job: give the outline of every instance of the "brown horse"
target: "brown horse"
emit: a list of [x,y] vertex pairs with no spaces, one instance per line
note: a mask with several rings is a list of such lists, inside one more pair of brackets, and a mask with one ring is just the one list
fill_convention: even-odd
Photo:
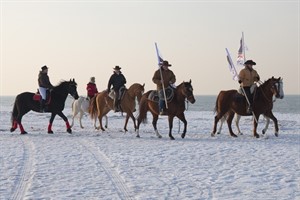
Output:
[[[127,113],[124,128],[125,132],[129,130],[127,130],[127,124],[130,116],[131,117],[134,123],[134,127],[136,131],[136,125],[135,118],[133,115],[133,111],[134,113],[136,102],[135,104],[135,100],[136,96],[139,103],[144,92],[144,88],[145,84],[142,85],[137,83],[135,83],[128,88],[130,89],[126,89],[122,98],[120,102],[120,104],[122,111],[123,112]],[[91,103],[89,109],[89,115],[90,113],[92,119],[94,119],[98,117],[100,125],[99,130],[100,128],[102,131],[106,131],[105,130],[102,125],[102,119],[108,112],[114,108],[113,104],[113,100],[109,95],[107,91],[104,91],[97,94]]]
[[[175,116],[179,118],[184,124],[184,129],[182,134],[181,137],[184,138],[186,133],[187,127],[187,121],[186,121],[184,113],[185,109],[185,99],[186,99],[193,104],[194,102],[195,104],[195,99],[193,93],[193,88],[191,84],[191,80],[188,82],[184,82],[179,85],[178,85],[176,89],[174,89],[174,95],[173,99],[169,102],[168,103],[168,107],[167,112],[169,124],[169,136],[171,140],[175,139],[172,135],[173,120]],[[137,128],[137,137],[140,137],[139,132],[139,125],[140,127],[141,122],[145,122],[147,118],[147,112],[150,111],[153,116],[153,119],[152,123],[157,136],[157,137],[161,138],[162,136],[158,133],[157,126],[157,122],[159,113],[158,102],[148,99],[149,95],[153,90],[146,92],[143,96],[142,96],[139,108],[139,112]]]
[[[273,102],[273,94],[277,98],[283,99],[284,95],[283,90],[283,83],[281,77],[277,79],[273,77],[266,81],[261,85],[257,89],[255,95],[254,93],[253,113],[256,119],[258,120],[260,115],[263,114],[273,120],[275,127],[275,136],[278,136],[278,123],[276,117],[272,114]],[[227,91],[221,91],[218,96],[216,102],[216,106],[215,108],[217,115],[215,116],[213,132],[212,131],[211,136],[214,136],[216,132],[217,126],[218,121],[225,115],[227,115],[227,122],[229,130],[231,136],[236,137],[238,136],[233,133],[231,126],[232,120],[235,113],[242,116],[251,116],[252,114],[247,113],[247,104],[245,98],[235,90],[231,90]],[[254,120],[254,130],[253,128],[254,137],[259,138],[259,136],[257,133],[257,125],[258,125],[256,120]]]

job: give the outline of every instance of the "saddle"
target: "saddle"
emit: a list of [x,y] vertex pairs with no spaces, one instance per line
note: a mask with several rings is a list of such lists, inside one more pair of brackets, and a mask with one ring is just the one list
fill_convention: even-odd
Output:
[[[125,91],[128,89],[124,86],[120,88],[119,91],[119,98],[116,100],[120,100],[124,97]],[[109,92],[109,97],[113,99],[115,99],[115,95],[116,97],[115,92],[114,90],[111,90],[110,94]]]
[[[245,100],[245,94],[243,92],[242,88],[239,88],[237,91],[237,95],[236,93],[235,98],[238,102],[239,101]],[[250,92],[253,99],[253,101],[256,97],[257,99],[257,87],[258,89],[257,85],[252,85],[250,88]]]
[[[174,89],[170,87],[167,87],[165,90],[167,102],[173,101],[172,100],[174,96]],[[152,90],[154,91],[151,91],[148,97],[148,99],[154,102],[158,102],[157,103],[159,102],[159,98],[158,91],[156,90]]]
[[[42,96],[40,94],[38,89],[37,92],[34,94],[33,99],[35,101],[39,101],[39,103],[42,99]],[[47,90],[46,95],[46,101],[45,105],[49,105],[51,101],[51,97],[50,92],[51,91]]]

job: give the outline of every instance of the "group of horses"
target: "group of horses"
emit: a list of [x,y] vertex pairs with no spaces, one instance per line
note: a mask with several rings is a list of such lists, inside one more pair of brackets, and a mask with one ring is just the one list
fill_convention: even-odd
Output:
[[[107,128],[107,113],[113,109],[113,100],[106,90],[96,94],[90,101],[78,96],[77,89],[77,85],[74,79],[69,81],[63,81],[51,90],[51,100],[47,106],[47,112],[51,113],[48,129],[48,133],[53,133],[52,128],[53,121],[56,115],[60,116],[65,121],[68,134],[72,132],[71,128],[74,123],[74,117],[79,113],[79,118],[81,119],[84,112],[88,112],[94,121],[94,127],[103,131],[105,130],[102,124],[103,116],[106,120],[105,128]],[[153,115],[152,123],[155,133],[158,138],[162,138],[157,129],[157,123],[159,116],[158,102],[149,97],[153,90],[144,93],[144,84],[134,83],[124,93],[120,102],[121,111],[126,113],[124,128],[127,132],[127,124],[130,117],[133,122],[137,137],[140,137],[139,132],[140,124],[146,121],[148,111]],[[241,116],[248,116],[253,114],[246,113],[247,103],[244,96],[239,94],[237,90],[230,90],[226,91],[221,91],[217,97],[215,109],[216,113],[213,130],[211,136],[215,135],[219,120],[227,120],[230,136],[237,137],[232,131],[231,124],[235,113]],[[254,97],[253,112],[254,118],[258,120],[261,114],[273,120],[275,127],[275,135],[278,136],[278,123],[272,112],[273,104],[273,95],[277,98],[284,98],[282,78],[276,78],[272,77],[260,85],[256,90]],[[184,138],[187,130],[187,121],[184,114],[186,102],[195,103],[191,80],[188,82],[183,82],[173,89],[174,95],[167,103],[168,107],[166,114],[168,116],[169,128],[169,137],[173,140],[175,139],[172,134],[173,122],[175,116],[184,123],[184,128],[181,137]],[[22,135],[26,133],[21,122],[23,116],[28,112],[32,110],[40,113],[40,102],[33,99],[34,93],[25,92],[18,95],[15,100],[11,120],[12,122],[11,133],[19,126]],[[64,108],[66,99],[69,94],[75,99],[72,106],[73,110],[72,124],[70,125],[67,118],[62,112]],[[253,131],[254,137],[260,137],[257,133],[257,121],[254,119],[254,127]],[[134,113],[136,109],[136,98],[138,103],[138,115],[136,120]],[[100,122],[99,128],[96,125],[97,118]],[[79,106],[81,109],[74,109]],[[83,127],[80,120],[80,126]]]

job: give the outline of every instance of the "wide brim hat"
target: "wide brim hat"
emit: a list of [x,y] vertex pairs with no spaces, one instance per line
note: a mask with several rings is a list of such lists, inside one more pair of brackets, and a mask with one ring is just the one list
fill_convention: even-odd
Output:
[[45,70],[49,68],[45,65],[46,66],[41,67],[42,70]]
[[117,70],[121,70],[121,68],[122,67],[116,66],[112,69]]
[[248,60],[243,64],[246,65],[256,65],[256,63],[252,60]]
[[161,66],[168,66],[169,67],[173,65],[169,64],[169,62],[165,60],[161,63]]

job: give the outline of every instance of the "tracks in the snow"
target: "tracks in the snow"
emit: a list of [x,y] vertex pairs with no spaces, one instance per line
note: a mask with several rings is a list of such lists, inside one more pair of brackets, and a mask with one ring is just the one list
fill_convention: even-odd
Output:
[[97,162],[98,167],[103,169],[107,175],[111,180],[112,181],[117,192],[121,200],[122,199],[134,199],[133,195],[130,192],[123,180],[120,176],[113,168],[105,154],[96,147],[90,144],[88,140],[79,140],[81,141],[77,141],[89,152],[90,152]]
[[21,165],[18,171],[14,185],[12,189],[12,194],[10,198],[9,199],[15,200],[19,200],[24,199],[26,192],[30,186],[33,175],[32,171],[33,169],[33,162],[34,146],[33,144],[27,136],[19,136],[22,145],[23,151],[23,153],[20,161],[20,165]]

